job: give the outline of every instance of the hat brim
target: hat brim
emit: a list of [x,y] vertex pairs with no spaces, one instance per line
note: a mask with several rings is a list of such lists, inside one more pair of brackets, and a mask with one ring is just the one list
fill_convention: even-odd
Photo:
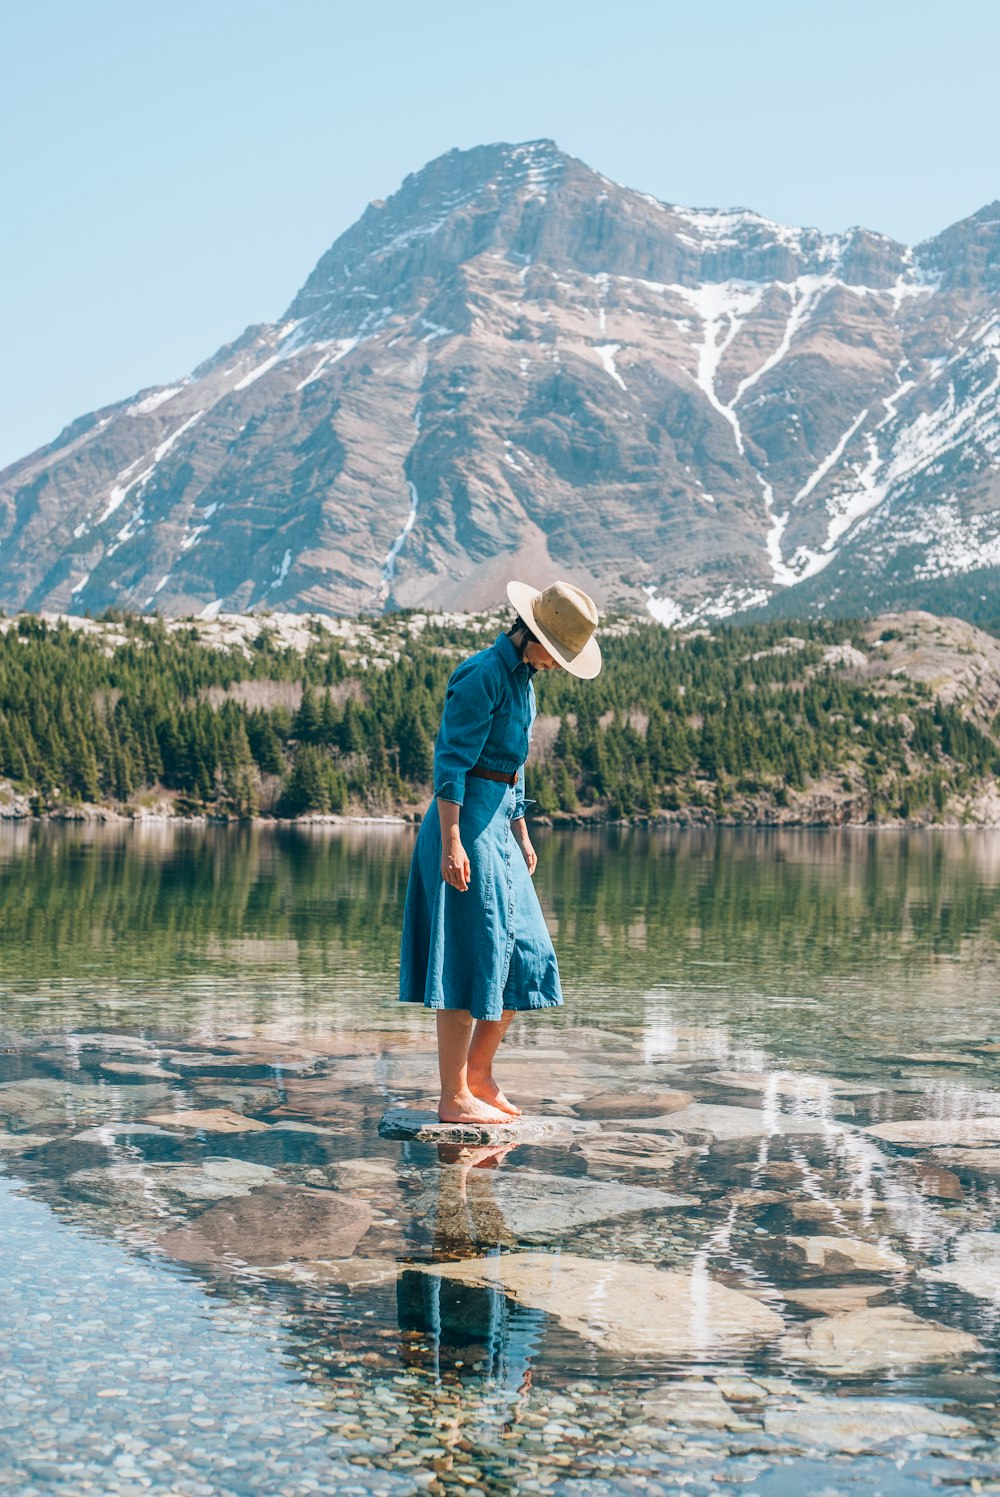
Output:
[[580,679],[592,679],[598,675],[602,667],[602,658],[599,644],[593,634],[579,652],[571,653],[540,624],[535,615],[533,603],[540,590],[532,585],[517,581],[510,581],[507,587],[507,595],[518,614],[564,669]]

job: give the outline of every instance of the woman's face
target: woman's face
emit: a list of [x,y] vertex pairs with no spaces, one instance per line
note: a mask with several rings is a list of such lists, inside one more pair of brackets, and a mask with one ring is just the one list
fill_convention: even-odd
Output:
[[525,646],[522,658],[529,664],[539,670],[562,669],[561,665],[541,642],[531,641]]

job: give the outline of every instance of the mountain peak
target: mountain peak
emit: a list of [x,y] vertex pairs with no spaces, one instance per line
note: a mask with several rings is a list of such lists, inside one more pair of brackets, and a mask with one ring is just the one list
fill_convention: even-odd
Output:
[[749,208],[687,208],[614,183],[544,139],[451,150],[407,177],[389,198],[373,202],[321,259],[281,321],[249,329],[181,381],[80,419],[53,445],[0,474],[1,605],[80,611],[113,606],[175,613],[281,607],[352,612],[389,606],[477,607],[501,599],[506,576],[573,575],[603,603],[646,606],[668,623],[717,618],[764,605],[771,611],[925,605],[956,577],[1000,565],[1000,521],[994,483],[1000,452],[1000,204],[989,205],[914,252],[864,227],[834,235],[783,225]]

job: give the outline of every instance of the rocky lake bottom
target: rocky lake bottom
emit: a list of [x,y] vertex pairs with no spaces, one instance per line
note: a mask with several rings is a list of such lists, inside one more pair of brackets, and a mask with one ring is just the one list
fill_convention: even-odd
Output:
[[296,1497],[309,1493],[755,1494],[778,1497],[1000,1490],[1000,1016],[997,1007],[1000,838],[991,833],[540,833],[537,883],[563,968],[566,1008],[516,1020],[496,1069],[525,1119],[482,1136],[427,1127],[436,1070],[431,1016],[394,1003],[398,925],[412,832],[161,829],[154,834],[43,827],[6,830],[0,842],[0,1337],[0,1492],[177,1497]]

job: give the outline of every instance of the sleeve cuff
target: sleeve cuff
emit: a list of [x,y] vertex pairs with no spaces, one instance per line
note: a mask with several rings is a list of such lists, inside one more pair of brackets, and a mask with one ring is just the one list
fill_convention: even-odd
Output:
[[459,779],[446,782],[434,789],[435,798],[454,802],[460,805],[464,804],[464,775]]

